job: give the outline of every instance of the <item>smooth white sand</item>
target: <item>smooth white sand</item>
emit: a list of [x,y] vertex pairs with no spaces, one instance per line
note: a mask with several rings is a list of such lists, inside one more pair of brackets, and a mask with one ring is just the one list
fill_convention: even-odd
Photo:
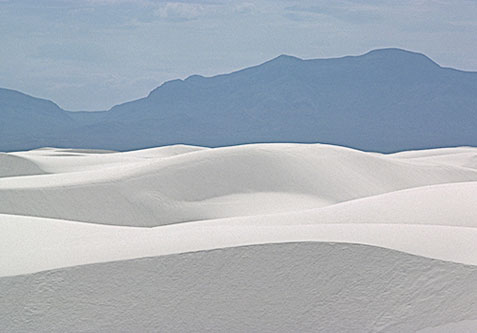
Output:
[[[213,149],[183,146],[172,146],[125,153],[69,150],[50,148],[0,155],[0,273],[1,279],[0,323],[12,330],[58,331],[73,330],[156,330],[281,331],[411,331],[477,320],[477,173],[477,149],[467,147],[408,152],[387,155],[363,152],[329,145],[259,144]],[[246,288],[252,283],[247,274],[264,284],[261,292]],[[245,310],[248,305],[263,314],[255,317]],[[206,279],[196,265],[196,260],[205,265]],[[14,298],[24,308],[15,310],[11,303]],[[161,309],[169,318],[146,310]],[[146,270],[137,268],[145,263],[152,265]],[[314,276],[316,285],[304,283]],[[286,294],[286,285],[297,287]],[[380,292],[373,297],[373,283]],[[193,287],[186,281],[202,281]]]
[[[173,147],[160,148],[152,151],[159,157],[151,157],[150,149],[143,159],[139,151],[135,154],[129,153],[121,160],[121,154],[93,154],[76,156],[46,158],[42,155],[41,163],[37,161],[39,151],[33,151],[31,160],[49,172],[59,169],[63,172],[46,175],[0,178],[0,213],[53,218],[103,224],[137,226],[156,226],[191,221],[242,216],[252,216],[321,207],[360,198],[428,185],[469,181],[477,181],[477,169],[429,161],[425,163],[384,155],[372,154],[330,145],[264,144],[200,150],[194,147],[189,150],[179,146],[186,153],[165,156],[159,152],[164,149],[177,153]],[[81,168],[87,159],[86,171],[65,172],[64,166]],[[42,154],[54,154],[54,150],[44,150]],[[22,158],[28,159],[28,153],[22,153]]]

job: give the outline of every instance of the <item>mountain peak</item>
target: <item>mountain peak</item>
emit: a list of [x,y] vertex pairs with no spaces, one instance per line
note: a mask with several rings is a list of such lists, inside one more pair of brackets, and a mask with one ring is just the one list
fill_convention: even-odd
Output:
[[278,56],[274,59],[280,59],[297,60],[302,60],[301,58],[294,56],[286,54],[282,54]]
[[410,63],[415,63],[421,65],[426,64],[431,64],[435,66],[440,66],[431,59],[425,55],[421,53],[398,48],[382,48],[372,50],[360,56],[374,62],[385,61],[389,61],[401,63],[403,62]]
[[294,56],[283,54],[280,55],[274,58],[267,62],[272,62],[289,63],[293,63],[297,62],[302,61],[302,59]]
[[191,75],[184,80],[185,81],[197,81],[205,78],[204,76],[196,74],[192,75]]

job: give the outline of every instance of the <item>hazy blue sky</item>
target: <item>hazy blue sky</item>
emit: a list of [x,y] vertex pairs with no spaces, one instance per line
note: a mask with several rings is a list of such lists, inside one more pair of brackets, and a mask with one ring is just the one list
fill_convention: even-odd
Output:
[[363,53],[371,49],[381,47],[400,47],[424,53],[442,65],[477,71],[477,0],[425,0],[301,1],[278,0],[230,1],[79,0],[0,0],[0,87],[17,89],[36,96],[52,99],[67,110],[107,109],[115,104],[144,96],[151,90],[166,80],[185,77],[191,74],[211,75],[230,71],[259,63],[284,53],[306,58],[329,57]]

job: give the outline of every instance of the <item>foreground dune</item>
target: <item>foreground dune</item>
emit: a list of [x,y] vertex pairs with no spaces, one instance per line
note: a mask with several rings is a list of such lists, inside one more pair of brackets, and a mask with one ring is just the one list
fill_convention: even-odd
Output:
[[380,332],[438,332],[450,327],[456,332],[473,327],[477,319],[477,199],[477,148],[466,147],[407,152],[388,155],[369,153],[328,145],[266,144],[211,149],[185,146],[174,146],[123,153],[48,148],[0,155],[0,273],[0,324],[7,331],[271,331]]
[[320,243],[289,243],[287,244],[240,247],[110,263],[74,267],[28,275],[0,279],[0,290],[8,292],[0,300],[0,321],[6,331],[31,331],[40,332],[63,331],[139,331],[155,332],[159,331],[270,332],[414,332],[419,329],[477,317],[477,308],[473,291],[477,289],[477,267],[433,260],[369,246]]

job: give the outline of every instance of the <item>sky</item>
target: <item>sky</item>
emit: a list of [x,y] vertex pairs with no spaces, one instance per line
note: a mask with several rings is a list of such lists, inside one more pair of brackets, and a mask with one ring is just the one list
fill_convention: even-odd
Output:
[[373,49],[385,47],[397,47],[424,53],[442,66],[477,71],[477,0],[364,0],[358,1],[292,0],[267,0],[245,1],[219,0],[172,1],[150,0],[0,0],[0,87],[14,89],[39,97],[50,99],[66,110],[106,110],[116,104],[143,97],[165,81],[197,74],[208,76],[232,71],[261,63],[282,54],[287,54],[305,58],[321,58],[362,54]]

